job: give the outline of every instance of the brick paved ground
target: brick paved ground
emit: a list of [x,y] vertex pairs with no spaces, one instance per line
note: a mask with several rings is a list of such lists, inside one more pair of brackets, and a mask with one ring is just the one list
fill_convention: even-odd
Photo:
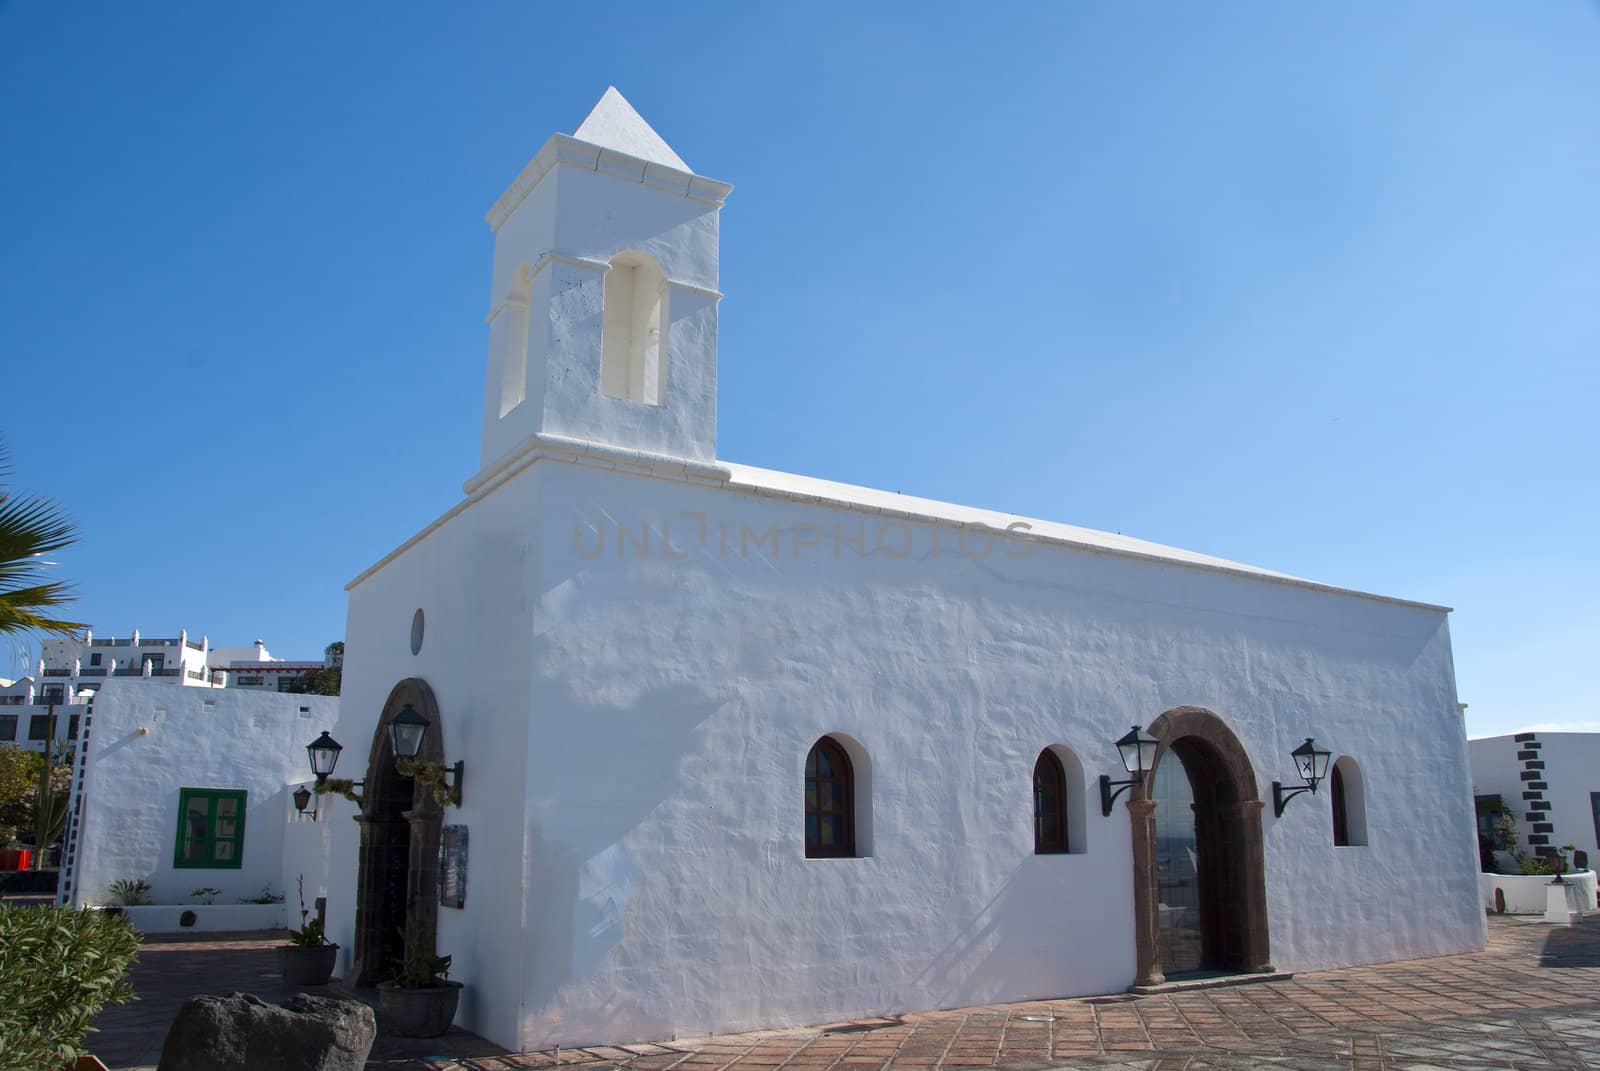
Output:
[[[88,1036],[88,1048],[111,1068],[154,1068],[165,1036],[184,999],[197,994],[252,993],[276,1003],[299,991],[331,996],[346,996],[327,987],[287,988],[282,985],[275,949],[286,941],[283,931],[229,934],[219,938],[202,935],[147,935],[129,977],[140,999],[129,1004],[107,1007],[95,1022],[96,1031]],[[426,1068],[438,1065],[417,1058],[443,1051],[455,1056],[502,1054],[504,1050],[464,1031],[452,1030],[446,1038],[428,1041],[381,1039],[374,1052],[395,1067],[397,1060],[408,1066]]]
[[[1491,919],[1489,947],[1482,953],[1301,975],[1283,982],[1140,997],[1122,995],[929,1012],[815,1028],[682,1040],[667,1044],[509,1054],[463,1031],[422,1043],[380,1039],[368,1071],[501,1071],[561,1068],[640,1071],[954,1071],[996,1067],[1010,1071],[1063,1067],[1189,1071],[1267,1067],[1347,1069],[1353,1071],[1600,1069],[1600,916],[1591,916],[1582,926],[1557,928],[1507,919]],[[153,1060],[163,1033],[184,994],[245,989],[280,1000],[268,935],[227,942],[157,942],[147,945],[134,980],[148,1004],[108,1010],[92,1046],[112,1067]]]
[[96,1032],[88,1035],[87,1047],[111,1067],[155,1064],[166,1031],[184,998],[200,993],[255,992],[270,1000],[288,995],[280,991],[271,946],[284,940],[279,934],[228,934],[226,940],[187,935],[147,935],[129,977],[140,999],[129,1004],[107,1007],[95,1021]]

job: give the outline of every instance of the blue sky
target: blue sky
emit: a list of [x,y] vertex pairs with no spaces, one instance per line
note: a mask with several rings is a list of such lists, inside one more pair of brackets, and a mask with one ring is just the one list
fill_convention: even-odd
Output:
[[1451,605],[1458,676],[1473,734],[1600,719],[1597,543],[1600,373],[1600,5],[1580,3],[1209,4],[809,5],[39,4],[0,1],[0,327],[7,437],[21,484],[60,499],[82,523],[83,541],[59,559],[82,593],[79,615],[104,633],[193,631],[307,658],[344,631],[344,582],[453,503],[476,466],[491,239],[481,215],[553,130],[570,131],[612,82],[696,170],[737,185],[723,217],[719,452],[728,459],[1134,534],[1325,581]]

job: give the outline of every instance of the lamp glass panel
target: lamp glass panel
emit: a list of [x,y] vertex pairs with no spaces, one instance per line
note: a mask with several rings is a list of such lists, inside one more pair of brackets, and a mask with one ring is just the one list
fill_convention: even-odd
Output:
[[1325,778],[1331,753],[1327,750],[1317,746],[1312,738],[1308,738],[1305,742],[1292,751],[1291,755],[1295,762],[1297,773],[1308,786],[1315,787]]
[[420,749],[426,725],[403,724],[395,722],[390,725],[391,741],[395,755],[404,758],[415,758]]
[[1159,741],[1136,726],[1116,742],[1123,765],[1129,774],[1135,774],[1152,769]]
[[1314,773],[1319,782],[1326,777],[1331,756],[1331,751],[1317,749],[1313,754]]
[[1139,769],[1147,771],[1153,768],[1156,750],[1160,743],[1156,738],[1142,732],[1139,737],[1139,743],[1138,748],[1140,765]]
[[1138,730],[1136,728],[1116,742],[1121,760],[1127,772],[1134,773],[1141,769],[1138,739]]
[[317,740],[307,747],[311,768],[314,775],[325,776],[332,773],[336,765],[342,747],[335,742],[325,731]]

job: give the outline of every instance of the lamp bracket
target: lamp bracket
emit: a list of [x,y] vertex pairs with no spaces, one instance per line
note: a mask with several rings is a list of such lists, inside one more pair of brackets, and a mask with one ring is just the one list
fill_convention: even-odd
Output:
[[1112,814],[1114,801],[1124,792],[1130,788],[1141,783],[1143,779],[1143,773],[1135,773],[1130,779],[1121,781],[1113,781],[1107,774],[1099,777],[1103,817],[1108,817]]
[[1317,785],[1304,785],[1286,790],[1280,782],[1274,781],[1272,785],[1273,789],[1274,809],[1275,817],[1281,818],[1289,800],[1303,793],[1316,793]]

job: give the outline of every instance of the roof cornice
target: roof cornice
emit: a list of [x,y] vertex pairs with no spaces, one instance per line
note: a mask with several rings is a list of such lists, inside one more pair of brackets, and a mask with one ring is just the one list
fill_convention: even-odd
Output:
[[464,499],[350,581],[345,587],[348,592],[473,504],[492,494],[518,474],[541,460],[552,460],[582,466],[689,483],[718,486],[726,485],[734,473],[722,465],[546,433],[533,433],[491,466],[463,484]]
[[[493,493],[521,471],[542,460],[696,484],[759,497],[779,499],[955,529],[967,529],[990,533],[1008,529],[997,517],[985,519],[961,518],[938,511],[949,504],[909,498],[905,509],[866,503],[843,494],[820,489],[815,493],[767,484],[750,478],[752,470],[629,449],[540,432],[530,436],[498,462],[462,485],[467,497],[348,583],[345,588],[348,592],[476,502]],[[1109,546],[1032,528],[1011,537],[1039,545],[1062,547],[1090,553],[1186,569],[1439,613],[1451,613],[1451,607],[1358,590],[1282,574],[1259,571],[1223,561],[1195,561],[1127,547]],[[1018,515],[1004,515],[1014,521],[1033,526],[1050,523]]]
[[557,133],[549,139],[484,216],[492,230],[496,231],[552,169],[564,165],[597,172],[671,193],[720,209],[733,188],[730,184],[579,140],[569,135]]

